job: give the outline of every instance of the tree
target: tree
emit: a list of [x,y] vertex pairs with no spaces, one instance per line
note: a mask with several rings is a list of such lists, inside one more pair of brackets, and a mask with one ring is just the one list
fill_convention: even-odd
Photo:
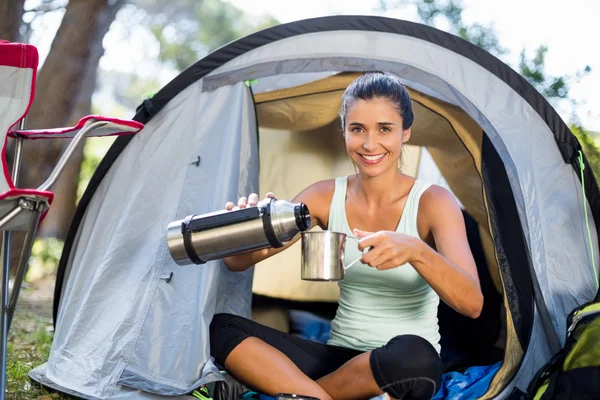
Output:
[[[49,54],[38,73],[36,95],[28,116],[27,127],[33,129],[65,126],[89,112],[92,93],[95,86],[95,74],[103,49],[101,43],[117,12],[126,0],[80,0],[68,2],[63,19],[54,39]],[[40,235],[60,237],[64,237],[74,211],[74,201],[77,188],[78,166],[81,161],[81,150],[74,158],[54,188],[55,198],[53,205],[40,229]],[[59,140],[29,141],[24,147],[24,164],[28,167],[23,169],[19,185],[23,187],[37,187],[48,177],[68,142]],[[85,80],[93,79],[90,83]]]
[[19,36],[19,31],[24,11],[24,4],[25,0],[4,0],[0,2],[0,15],[4,16],[0,20],[0,40],[7,40],[13,42],[18,40]]
[[[102,41],[116,17],[117,13],[127,0],[115,0],[109,2],[102,10],[98,12],[96,32],[86,41],[85,46],[89,46],[89,52],[80,60],[83,64],[81,70],[78,74],[82,78],[73,92],[70,107],[70,111],[66,120],[66,125],[74,125],[81,117],[91,113],[92,103],[92,96],[96,87],[97,74],[99,62],[104,52]],[[66,234],[76,207],[75,199],[76,199],[79,180],[80,167],[83,160],[83,146],[74,155],[63,171],[53,190],[55,194],[55,201],[44,222],[44,233],[48,236],[52,236],[61,238]],[[68,142],[58,140],[56,144],[58,152],[62,153]],[[57,160],[60,154],[56,154]]]
[[500,45],[493,26],[485,26],[477,23],[470,25],[466,25],[462,18],[463,7],[460,0],[450,0],[446,2],[438,0],[380,0],[379,5],[379,11],[386,11],[400,7],[412,6],[416,7],[417,14],[422,23],[432,26],[434,26],[438,17],[446,19],[450,25],[450,32],[484,49],[497,56],[504,54],[508,51]]
[[[68,125],[89,112],[92,93],[95,86],[95,76],[98,63],[103,51],[102,40],[120,7],[124,4],[126,0],[84,0],[72,1],[65,6],[65,1],[57,0],[40,0],[34,9],[24,9],[24,1],[16,0],[6,0],[0,3],[0,10],[15,18],[0,18],[0,30],[6,38],[12,41],[24,41],[28,36],[32,21],[37,17],[49,11],[64,9],[64,17],[53,41],[50,52],[38,72],[37,77],[35,99],[28,115],[27,128],[50,128]],[[79,164],[83,155],[80,150],[74,157],[57,183],[52,189],[55,193],[55,199],[52,207],[40,228],[40,235],[64,237],[74,211],[74,201],[77,188]],[[66,146],[66,142],[58,140],[25,142],[23,167],[17,187],[34,188],[38,186],[48,177]],[[11,265],[15,266],[24,235],[21,233],[14,233],[11,245]],[[13,152],[9,150],[7,154],[9,163]],[[23,21],[23,15],[28,16],[29,24]]]
[[277,24],[276,20],[269,15],[265,15],[253,21],[249,20],[243,11],[227,2],[219,0],[173,0],[166,8],[164,4],[149,0],[136,0],[135,4],[147,12],[145,22],[150,28],[160,47],[159,57],[161,61],[181,71],[194,63],[212,50],[248,34]]

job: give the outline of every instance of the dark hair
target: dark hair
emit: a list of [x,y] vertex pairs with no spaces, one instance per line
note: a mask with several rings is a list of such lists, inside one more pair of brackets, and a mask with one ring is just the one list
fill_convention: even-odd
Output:
[[396,107],[403,120],[403,129],[405,130],[411,127],[414,119],[411,100],[407,90],[398,77],[380,72],[370,72],[362,75],[350,84],[345,91],[343,95],[340,114],[341,118],[342,129],[344,129],[346,113],[353,103],[359,99],[366,100],[370,100],[374,98],[385,98],[392,102]]

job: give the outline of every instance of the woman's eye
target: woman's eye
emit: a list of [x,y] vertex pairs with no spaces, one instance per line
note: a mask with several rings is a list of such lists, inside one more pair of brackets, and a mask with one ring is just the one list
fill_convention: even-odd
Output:
[[391,132],[391,129],[389,127],[383,126],[385,127],[381,127],[381,131],[384,132]]
[[358,127],[353,127],[351,131],[355,133],[360,133],[362,130],[362,128]]

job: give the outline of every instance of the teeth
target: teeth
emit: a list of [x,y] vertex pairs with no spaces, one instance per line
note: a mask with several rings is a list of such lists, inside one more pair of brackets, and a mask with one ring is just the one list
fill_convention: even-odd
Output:
[[373,156],[367,155],[360,155],[367,160],[371,161],[375,161],[380,159],[386,154],[382,154]]

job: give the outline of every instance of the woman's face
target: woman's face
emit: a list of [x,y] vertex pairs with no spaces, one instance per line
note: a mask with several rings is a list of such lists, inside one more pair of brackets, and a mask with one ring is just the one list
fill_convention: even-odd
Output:
[[410,129],[402,130],[403,120],[395,105],[385,98],[374,98],[369,100],[356,100],[347,111],[345,121],[345,140],[348,153],[361,172],[369,176],[377,176],[392,168],[397,169],[403,144],[410,139]]

